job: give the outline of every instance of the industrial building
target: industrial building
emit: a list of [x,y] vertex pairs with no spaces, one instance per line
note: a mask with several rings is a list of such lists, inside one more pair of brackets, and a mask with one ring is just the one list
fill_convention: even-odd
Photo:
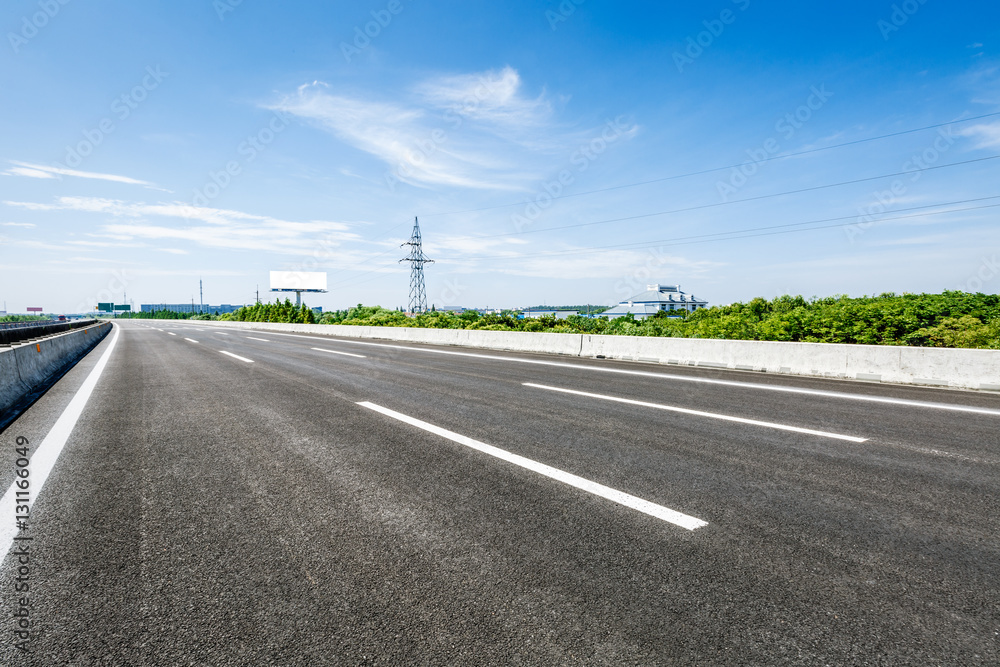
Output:
[[668,314],[679,311],[692,311],[707,307],[707,302],[681,291],[680,285],[667,285],[653,284],[648,286],[645,291],[634,296],[605,311],[600,315],[614,319],[631,313],[636,319],[644,319],[652,316],[659,312],[664,312]]

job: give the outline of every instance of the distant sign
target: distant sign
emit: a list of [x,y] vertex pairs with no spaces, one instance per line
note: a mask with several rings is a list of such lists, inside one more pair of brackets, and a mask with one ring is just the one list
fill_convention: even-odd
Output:
[[297,291],[295,290],[325,292],[327,288],[327,272],[270,271],[270,288],[274,291]]
[[39,307],[29,307],[25,310],[30,313],[33,312],[37,312],[39,313],[43,312],[43,308]]
[[96,310],[100,312],[113,312],[113,302],[99,302],[97,306]]
[[114,310],[117,311],[131,311],[131,305],[114,305]]

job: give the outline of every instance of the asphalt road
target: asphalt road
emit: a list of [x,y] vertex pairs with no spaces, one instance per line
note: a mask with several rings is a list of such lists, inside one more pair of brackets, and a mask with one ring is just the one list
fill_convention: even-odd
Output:
[[[15,437],[27,438],[32,457],[94,371],[104,368],[63,447],[31,458],[31,515],[0,569],[0,598],[16,615],[26,595],[31,632],[26,642],[15,635],[19,618],[6,614],[0,660],[5,665],[562,665],[1000,665],[1000,397],[986,394],[417,345],[376,344],[172,323],[126,321],[2,434],[0,492],[16,481]],[[28,567],[29,592],[15,592],[20,567]],[[39,492],[45,456],[55,461]],[[13,552],[29,544],[28,566]]]

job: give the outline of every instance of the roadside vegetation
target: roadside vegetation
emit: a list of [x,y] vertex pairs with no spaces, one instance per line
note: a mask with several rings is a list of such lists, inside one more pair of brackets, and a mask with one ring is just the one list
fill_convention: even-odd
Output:
[[287,298],[283,301],[277,300],[273,303],[258,303],[251,306],[245,306],[232,313],[222,315],[212,319],[235,321],[262,322],[291,323],[304,323],[309,324],[316,323],[316,314],[305,303],[298,307]]
[[51,316],[20,315],[6,315],[4,316],[0,316],[0,323],[8,323],[29,322],[47,320],[52,319]]
[[432,311],[411,317],[398,310],[360,305],[346,310],[330,311],[319,316],[306,306],[297,307],[289,300],[255,304],[221,316],[159,311],[155,313],[131,313],[130,317],[144,319],[198,319],[261,322],[338,324],[342,325],[597,334],[746,340],[869,344],[932,347],[1000,349],[1000,295],[951,291],[938,294],[890,294],[853,298],[845,296],[806,299],[800,296],[784,296],[769,300],[757,298],[747,302],[703,309],[690,313],[675,310],[669,317],[665,312],[645,320],[635,320],[631,315],[619,318],[572,316],[562,320],[551,316],[520,319],[517,311],[481,315],[477,312]]
[[399,311],[360,305],[349,310],[324,313],[319,322],[329,324],[521,331],[776,341],[814,342],[1000,349],[1000,296],[951,291],[938,294],[884,294],[877,296],[852,298],[845,296],[806,299],[800,296],[784,296],[769,300],[757,298],[748,302],[702,309],[692,313],[670,316],[663,313],[645,320],[636,320],[629,316],[615,319],[572,316],[564,320],[554,318],[518,319],[516,311],[485,315],[470,310],[460,314],[441,311],[410,317]]

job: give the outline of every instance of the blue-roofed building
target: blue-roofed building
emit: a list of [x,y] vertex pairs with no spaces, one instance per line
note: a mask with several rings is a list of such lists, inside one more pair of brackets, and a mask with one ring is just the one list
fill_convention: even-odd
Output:
[[698,309],[707,307],[708,303],[682,291],[679,285],[667,285],[653,284],[648,286],[645,291],[634,296],[605,311],[600,315],[613,319],[623,316],[630,313],[637,319],[643,319],[653,316],[658,312],[673,313],[680,315],[680,311],[686,311],[691,312]]

